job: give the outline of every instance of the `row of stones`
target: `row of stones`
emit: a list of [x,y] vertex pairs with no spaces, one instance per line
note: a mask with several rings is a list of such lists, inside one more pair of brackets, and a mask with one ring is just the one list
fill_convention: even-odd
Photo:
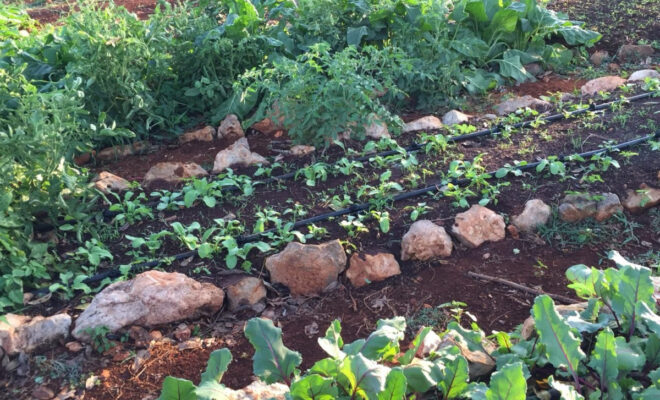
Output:
[[[91,330],[102,325],[113,332],[134,325],[150,327],[216,313],[223,307],[226,293],[229,311],[259,304],[266,298],[266,287],[260,278],[245,276],[226,287],[226,292],[210,283],[202,283],[178,273],[147,271],[130,280],[112,284],[97,295],[77,320],[73,336],[80,340],[89,340]],[[316,245],[308,245],[292,242],[281,252],[268,257],[265,262],[272,283],[280,283],[288,287],[293,295],[313,295],[332,288],[349,260],[346,276],[354,286],[359,287],[400,274],[400,266],[393,254],[384,252],[354,254],[348,259],[339,239]],[[568,195],[560,202],[558,209],[560,218],[571,223],[590,217],[602,221],[623,210],[638,212],[660,204],[660,190],[642,184],[640,191],[629,190],[623,204],[615,193]],[[47,342],[68,338],[72,319],[68,314],[60,314],[47,318],[22,316],[10,314],[0,324],[0,343],[7,353],[28,352]],[[474,205],[469,210],[456,215],[451,230],[452,235],[463,245],[469,248],[475,248],[487,242],[495,242],[505,239],[504,217],[485,207]],[[450,256],[454,247],[452,237],[441,227],[429,220],[422,220],[414,223],[403,237],[401,244],[401,260],[427,260]],[[551,208],[540,199],[528,200],[521,214],[512,216],[508,230],[514,237],[520,233],[531,233],[550,219]]]

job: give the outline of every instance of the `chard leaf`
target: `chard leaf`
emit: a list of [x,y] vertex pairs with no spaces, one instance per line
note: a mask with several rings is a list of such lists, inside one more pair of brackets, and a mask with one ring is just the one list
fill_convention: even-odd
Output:
[[400,368],[394,368],[388,373],[386,381],[385,390],[378,394],[378,400],[395,400],[404,399],[405,397],[407,386],[407,381],[405,376],[403,372]]
[[646,358],[644,352],[642,352],[637,343],[628,343],[624,337],[616,337],[615,344],[619,369],[622,371],[626,371],[641,370],[646,362]]
[[254,374],[268,384],[283,381],[287,383],[291,382],[291,376],[296,372],[296,368],[302,361],[301,355],[285,347],[282,341],[282,330],[274,326],[272,321],[260,318],[252,318],[247,323],[245,327],[245,335],[255,349],[255,353],[253,357],[253,368]]
[[584,299],[588,299],[597,296],[596,284],[602,277],[601,271],[594,268],[590,268],[583,264],[579,264],[571,267],[566,270],[566,277],[571,283],[567,286],[574,290],[577,296]]
[[345,383],[344,387],[349,389],[349,394],[352,398],[377,399],[378,394],[382,392],[385,388],[389,368],[379,364],[375,361],[369,359],[361,354],[347,356],[343,361],[340,367],[338,380]]
[[355,351],[359,348],[358,352],[362,354],[366,357],[372,360],[392,360],[399,352],[399,342],[404,338],[405,324],[405,319],[402,317],[396,317],[392,319],[380,320],[377,323],[377,329],[368,336],[367,340],[359,340],[348,345],[344,349],[347,354],[356,354]]
[[591,354],[591,359],[588,365],[596,371],[600,377],[600,389],[603,393],[609,386],[610,382],[615,382],[618,376],[618,362],[615,343],[615,337],[612,331],[608,327],[598,334],[595,346],[593,351]]
[[322,338],[318,338],[317,341],[319,345],[327,354],[336,359],[345,357],[345,353],[341,350],[344,344],[341,335],[341,324],[339,320],[334,320],[330,325],[326,331],[326,335]]
[[648,304],[641,302],[636,304],[636,313],[639,318],[646,327],[654,334],[658,337],[660,337],[660,316],[651,309]]
[[224,374],[227,370],[229,364],[232,360],[231,352],[228,349],[225,348],[213,351],[210,355],[205,372],[201,376],[201,382],[213,381],[214,382],[220,382]]
[[453,345],[451,353],[442,357],[443,367],[441,370],[441,376],[437,387],[442,391],[444,399],[456,398],[460,396],[467,390],[469,378],[468,362],[461,354],[459,349]]
[[317,374],[324,377],[335,377],[338,373],[338,364],[337,360],[329,359],[331,358],[328,358],[317,361],[308,372],[312,374]]
[[293,400],[333,400],[338,398],[338,390],[336,386],[334,386],[334,380],[331,378],[325,378],[316,374],[312,374],[304,377],[293,382],[290,389],[290,394]]
[[648,363],[651,367],[660,366],[660,336],[654,335],[650,335],[646,342],[644,353]]
[[483,382],[475,383],[473,382],[468,385],[468,388],[464,394],[465,399],[478,400],[487,400],[486,394],[488,390],[488,386]]
[[428,391],[433,387],[437,385],[439,378],[438,370],[434,367],[434,363],[426,360],[414,359],[411,363],[403,367],[403,372],[406,377],[409,389],[414,392],[424,393]]
[[157,400],[197,400],[197,397],[195,393],[195,387],[192,381],[181,379],[169,376],[164,379],[161,395]]
[[573,25],[571,26],[562,26],[557,29],[557,33],[561,35],[568,44],[572,46],[577,45],[587,45],[588,47],[594,44],[601,39],[602,35],[596,32],[584,29],[578,26]]
[[228,398],[227,390],[225,386],[215,381],[204,381],[195,389],[195,393],[200,400],[223,400]]
[[[530,74],[527,71],[522,64],[519,56],[517,55],[514,56],[505,54],[503,59],[496,61],[499,66],[499,72],[502,76],[513,79],[520,83],[524,82],[528,80],[534,80],[534,77]],[[556,164],[552,164],[551,167]]]
[[524,377],[523,372],[522,363],[518,362],[506,366],[492,375],[490,382],[490,386],[486,393],[486,399],[491,400],[522,400],[526,399],[527,383]]
[[579,362],[586,357],[580,347],[580,339],[576,336],[567,323],[562,320],[555,308],[554,303],[550,297],[546,295],[536,297],[532,311],[532,315],[535,322],[535,326],[541,342],[544,346],[549,360],[556,368],[566,367],[574,378],[577,379],[577,369]]
[[636,321],[636,310],[637,304],[643,302],[650,306],[655,307],[655,302],[653,297],[654,291],[653,283],[650,278],[651,274],[650,269],[629,262],[624,259],[618,253],[614,252],[610,257],[620,266],[620,281],[617,286],[618,290],[613,293],[611,302],[613,310],[618,314],[624,317],[630,325],[629,329],[631,334],[634,329]]

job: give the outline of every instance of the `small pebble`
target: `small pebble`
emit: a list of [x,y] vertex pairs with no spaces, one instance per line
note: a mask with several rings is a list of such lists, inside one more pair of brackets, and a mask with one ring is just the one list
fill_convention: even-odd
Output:
[[491,254],[489,253],[484,253],[482,256],[483,259],[486,260],[490,258]]

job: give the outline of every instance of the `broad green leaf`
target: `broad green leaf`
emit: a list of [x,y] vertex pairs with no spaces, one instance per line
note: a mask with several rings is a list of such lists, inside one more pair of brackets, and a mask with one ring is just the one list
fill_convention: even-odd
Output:
[[312,374],[304,377],[293,382],[290,389],[290,394],[293,400],[335,400],[338,396],[338,390],[332,378],[325,378],[316,374]]
[[580,27],[572,25],[574,26],[563,26],[558,28],[557,32],[567,41],[565,42],[572,46],[579,45],[587,45],[588,47],[592,45],[601,39],[602,35],[596,32],[584,29]]
[[407,382],[404,372],[399,368],[393,368],[387,376],[385,388],[382,392],[378,393],[378,400],[398,400],[405,399],[405,396],[407,388]]
[[486,394],[486,398],[489,400],[522,400],[526,399],[527,383],[524,377],[523,372],[522,363],[518,362],[506,366],[492,374],[490,382],[490,386]]
[[475,21],[482,22],[488,22],[489,18],[486,12],[485,6],[483,1],[469,1],[465,6],[465,10]]
[[327,354],[336,359],[342,358],[346,355],[341,350],[344,344],[341,335],[341,324],[339,320],[334,320],[330,325],[326,331],[325,336],[317,339],[319,345]]
[[377,399],[378,394],[383,392],[390,369],[360,354],[345,357],[339,370],[339,374],[343,381],[347,383],[350,393],[353,398],[360,398]]
[[202,381],[199,386],[195,389],[195,393],[198,397],[199,400],[224,400],[228,398],[228,389],[223,385],[216,381],[209,380],[211,381]]
[[660,316],[651,309],[647,304],[643,302],[639,302],[636,306],[636,313],[638,317],[641,321],[652,333],[658,337],[660,337]]
[[195,190],[189,190],[184,196],[184,205],[188,208],[192,207],[193,203],[197,200],[199,196],[199,192]]
[[644,353],[648,363],[652,367],[660,366],[660,336],[656,335],[650,335],[646,342],[644,350]]
[[220,382],[229,364],[232,360],[231,352],[228,349],[225,348],[213,351],[210,355],[205,372],[201,376],[201,382],[213,381],[214,382]]
[[566,367],[574,378],[577,377],[577,370],[579,362],[585,358],[585,356],[580,347],[580,340],[573,332],[566,322],[563,321],[555,309],[554,303],[550,297],[546,295],[536,297],[532,310],[532,314],[540,341],[544,345],[549,361],[557,368]]
[[[522,64],[519,56],[513,56],[505,54],[501,60],[495,60],[499,66],[499,71],[502,76],[513,79],[520,83],[535,79],[532,75],[528,73]],[[551,174],[557,174],[557,167],[554,162],[551,166]]]
[[608,328],[606,328],[597,335],[595,347],[591,354],[591,358],[588,365],[596,371],[599,375],[601,383],[601,389],[608,387],[610,382],[616,381],[619,372],[618,369],[618,362],[615,343],[615,337],[612,331]]
[[462,327],[461,325],[454,321],[451,321],[447,326],[447,332],[446,334],[465,345],[469,350],[474,351],[484,351],[483,343],[486,339],[483,331],[479,330],[469,330]]
[[596,288],[596,284],[602,277],[602,272],[594,268],[590,268],[583,264],[579,264],[571,267],[566,270],[566,277],[571,283],[567,286],[574,290],[577,296],[586,299],[593,297],[597,295]]
[[338,361],[330,358],[326,358],[316,362],[309,370],[308,373],[313,374],[317,374],[324,377],[336,377],[338,373]]
[[614,311],[625,319],[629,323],[635,324],[636,314],[636,307],[639,302],[643,302],[650,306],[655,307],[655,302],[653,297],[654,289],[653,284],[650,278],[651,274],[651,270],[642,266],[630,263],[624,260],[617,252],[610,257],[620,266],[619,274],[620,279],[611,299],[612,307]]
[[253,369],[254,373],[265,382],[269,384],[281,381],[290,382],[291,377],[294,373],[302,361],[300,354],[285,347],[282,341],[282,330],[274,326],[272,321],[266,319],[256,318],[252,318],[247,323],[245,327],[245,335],[255,349],[255,353],[253,357]]
[[501,32],[511,32],[515,31],[519,16],[517,12],[513,10],[509,9],[501,9],[495,13],[489,26],[486,31],[486,37],[492,37]]
[[641,370],[646,362],[646,358],[644,353],[636,343],[628,343],[624,337],[616,337],[615,342],[616,351],[619,369],[622,371],[626,371]]
[[203,199],[203,201],[207,207],[212,208],[217,204],[217,201],[215,197],[209,196],[204,196]]
[[476,383],[473,382],[468,385],[468,388],[464,394],[464,398],[472,400],[486,400],[487,398],[486,394],[489,388],[486,384],[482,382]]
[[368,34],[368,28],[365,26],[361,26],[359,27],[349,27],[347,30],[347,42],[348,46],[352,46],[359,47],[363,37]]
[[195,393],[195,386],[190,380],[176,378],[169,376],[164,379],[161,395],[157,400],[197,400],[197,397]]
[[200,258],[210,258],[213,253],[213,246],[209,243],[202,243],[197,249],[198,254]]
[[409,388],[415,392],[424,393],[430,390],[431,388],[436,386],[440,378],[437,369],[434,368],[434,363],[426,360],[415,359],[411,363],[403,367],[403,372],[406,377]]
[[632,397],[635,400],[657,400],[660,396],[660,388],[656,387],[649,387],[645,389],[645,390],[638,394],[633,394]]
[[[361,343],[359,347],[359,353],[372,360],[389,360],[394,358],[399,352],[399,342],[404,339],[405,325],[405,319],[402,317],[396,317],[391,319],[379,320],[377,323],[377,329],[368,336],[367,340],[358,340],[350,345]],[[351,351],[349,353],[348,344],[344,349],[346,353],[355,354]],[[351,346],[351,350],[355,350],[356,346]]]
[[468,386],[469,374],[468,362],[461,354],[459,349],[455,346],[453,346],[452,354],[447,354],[442,357],[443,366],[441,370],[441,376],[438,387],[443,394],[444,398],[448,399],[460,397],[466,390]]

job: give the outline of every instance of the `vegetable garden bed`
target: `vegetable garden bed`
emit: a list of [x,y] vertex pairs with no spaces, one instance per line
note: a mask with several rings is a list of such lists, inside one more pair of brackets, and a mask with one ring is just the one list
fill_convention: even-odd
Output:
[[[179,273],[222,291],[247,276],[256,277],[268,293],[258,304],[159,326],[94,327],[85,338],[67,327],[66,346],[42,346],[31,355],[0,353],[4,375],[0,383],[11,398],[58,398],[200,400],[227,398],[223,386],[239,390],[256,380],[285,383],[293,398],[383,398],[391,388],[393,398],[544,398],[548,396],[611,398],[647,399],[660,389],[660,334],[651,278],[660,268],[660,210],[620,211],[602,222],[591,218],[572,223],[560,218],[558,208],[568,194],[595,200],[610,192],[624,198],[660,185],[660,77],[632,80],[591,95],[579,91],[585,81],[619,68],[622,78],[639,69],[658,70],[655,33],[618,25],[641,42],[635,49],[652,52],[647,58],[614,58],[594,69],[587,59],[594,49],[614,50],[622,39],[609,35],[605,41],[581,24],[546,9],[543,1],[438,0],[338,1],[200,1],[181,4],[135,1],[95,4],[32,3],[27,9],[43,26],[16,7],[0,8],[0,142],[7,150],[0,159],[0,309],[30,316],[65,316],[78,322],[97,294],[114,281],[134,281],[135,274],[150,269]],[[271,276],[265,262],[292,242],[319,244],[338,239],[343,255],[385,253],[400,266],[400,274],[359,287],[344,273],[325,290],[303,298]],[[222,121],[229,114],[239,115],[250,150],[268,158],[269,165],[238,167],[199,179],[145,184],[141,178],[154,164],[165,161],[196,162],[209,171],[216,154],[236,143],[226,139],[178,144],[181,132]],[[403,256],[403,238],[415,221],[428,220],[450,232],[457,215],[476,204],[488,207],[508,228],[505,238],[471,248],[454,232],[452,255],[418,262]],[[469,121],[429,130],[404,131],[404,123],[451,108],[470,112]],[[520,231],[512,221],[532,198],[552,206],[552,216],[533,233]],[[524,108],[500,117],[485,114],[513,95],[543,96],[545,111]],[[93,190],[88,177],[105,170],[137,182],[121,194]],[[95,160],[95,149],[142,140],[149,152],[104,162]],[[545,293],[561,304],[589,298],[593,314],[565,317]],[[473,377],[474,361],[462,345],[491,359],[494,369]],[[555,1],[549,8],[583,9],[602,28],[604,16],[571,1]],[[432,330],[451,344],[416,354]],[[369,126],[383,123],[392,137],[365,139]],[[304,156],[286,155],[292,144],[315,145],[317,150]],[[653,26],[656,9],[641,0],[631,10],[650,8],[645,26]],[[264,117],[281,126],[267,134],[255,129]],[[617,372],[598,363],[602,357],[619,365]],[[537,327],[516,328],[531,315]],[[497,349],[487,349],[480,328]],[[616,271],[586,270],[580,264]],[[616,16],[620,7],[604,0]],[[91,154],[93,164],[79,161]]]

